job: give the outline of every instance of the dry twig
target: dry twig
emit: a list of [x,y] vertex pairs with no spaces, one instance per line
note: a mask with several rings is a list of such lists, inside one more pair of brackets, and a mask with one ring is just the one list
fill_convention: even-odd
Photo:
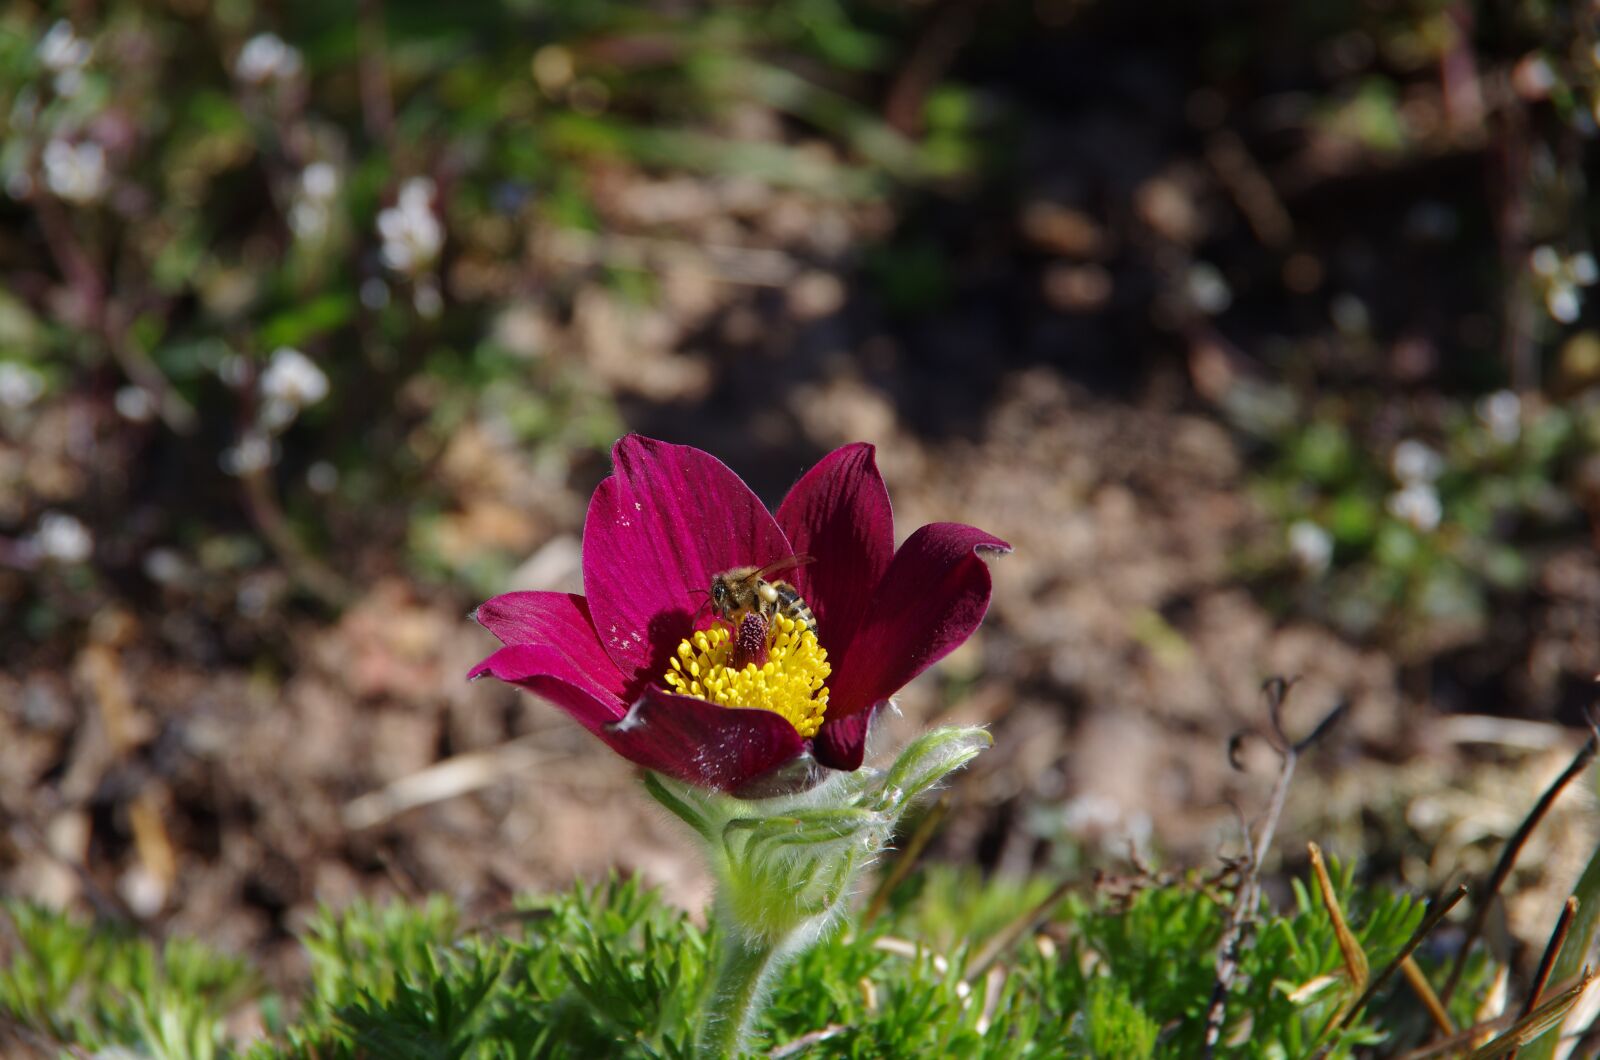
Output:
[[[1282,708],[1292,685],[1291,681],[1278,677],[1265,682],[1264,691],[1267,702],[1269,726],[1266,739],[1280,755],[1281,767],[1254,843],[1250,843],[1247,829],[1247,857],[1219,948],[1216,979],[1206,1017],[1205,1057],[1213,1056],[1225,1023],[1227,995],[1238,972],[1240,956],[1249,936],[1260,901],[1261,889],[1259,875],[1283,810],[1288,790],[1300,753],[1325,734],[1344,712],[1347,705],[1341,704],[1323,718],[1308,736],[1297,742],[1288,739],[1282,724]],[[1241,738],[1236,736],[1230,744],[1230,760],[1238,768],[1236,753]]]
[[1487,885],[1475,900],[1473,915],[1440,995],[1447,1005],[1459,983],[1472,947],[1484,929],[1494,900],[1509,877],[1522,849],[1534,830],[1545,817],[1561,793],[1591,763],[1600,747],[1600,735],[1592,733],[1567,768],[1547,789],[1507,843]]
[[[1346,922],[1320,848],[1315,842],[1308,842],[1307,849],[1315,881],[1339,945],[1347,979],[1357,997],[1362,996],[1369,982],[1369,966],[1365,953]],[[1324,1033],[1339,1024],[1343,1013],[1338,1011],[1330,1021]]]
[[1526,1016],[1507,1014],[1475,1024],[1449,1037],[1437,1040],[1403,1055],[1401,1060],[1430,1060],[1435,1057],[1455,1055],[1470,1048],[1486,1034],[1505,1032],[1470,1055],[1473,1060],[1488,1060],[1506,1056],[1508,1051],[1537,1038],[1565,1016],[1576,1001],[1594,980],[1594,975],[1586,969],[1581,976]]
[[830,1024],[822,1028],[808,1033],[780,1046],[773,1048],[767,1055],[774,1060],[797,1055],[807,1050],[812,1046],[838,1036],[849,1030],[848,1025],[838,1024]]
[[342,822],[348,830],[357,831],[371,828],[409,810],[463,795],[487,786],[512,773],[521,772],[540,763],[540,756],[523,742],[514,741],[489,750],[457,755],[395,780],[382,788],[358,797],[345,805],[341,813]]
[[[1538,1007],[1557,958],[1565,943],[1579,905],[1579,899],[1575,896],[1568,896],[1540,962],[1528,997],[1521,1011],[1521,1017],[1527,1017]],[[1517,1048],[1507,1055],[1507,1060],[1515,1060]]]
[[[1381,989],[1397,970],[1405,968],[1406,963],[1411,961],[1412,954],[1468,892],[1468,888],[1462,883],[1447,897],[1433,901],[1423,920],[1396,957],[1376,976],[1371,978],[1364,992],[1344,1015],[1337,1027],[1341,1029],[1349,1025],[1377,992]],[[1411,980],[1411,971],[1406,969],[1407,978]]]
[[1412,956],[1407,956],[1400,965],[1403,974],[1412,990],[1421,1001],[1438,1030],[1445,1035],[1453,1035],[1455,1028],[1446,1009],[1419,966]]

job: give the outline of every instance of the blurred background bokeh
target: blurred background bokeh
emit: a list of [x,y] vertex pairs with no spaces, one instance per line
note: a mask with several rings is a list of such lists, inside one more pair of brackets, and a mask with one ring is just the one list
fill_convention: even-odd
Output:
[[[876,442],[902,534],[931,519],[972,521],[1012,541],[982,633],[905,692],[883,744],[935,719],[992,724],[997,747],[956,782],[930,857],[999,873],[1074,873],[1126,865],[1130,849],[1170,865],[1207,864],[1240,846],[1234,806],[1258,807],[1273,774],[1259,743],[1230,766],[1228,737],[1260,723],[1262,679],[1298,675],[1288,717],[1306,726],[1339,702],[1350,712],[1305,765],[1283,825],[1289,859],[1310,838],[1419,890],[1486,863],[1575,745],[1600,659],[1600,326],[1590,175],[1600,101],[1600,19],[1592,5],[1526,0],[1330,0],[1307,4],[1077,0],[780,0],[776,2],[108,0],[44,6],[22,0],[0,14],[0,886],[274,958],[318,901],[445,890],[478,909],[619,865],[697,904],[706,882],[622,762],[534,698],[462,680],[494,642],[465,617],[479,599],[512,588],[579,588],[579,529],[614,438],[630,429],[711,449],[773,502],[818,455],[848,440]],[[1536,836],[1509,891],[1513,933],[1542,931],[1594,841],[1581,798]]]

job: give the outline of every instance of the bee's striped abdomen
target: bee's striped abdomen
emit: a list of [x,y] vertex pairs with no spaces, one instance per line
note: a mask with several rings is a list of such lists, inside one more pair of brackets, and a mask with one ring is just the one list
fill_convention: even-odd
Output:
[[788,582],[776,581],[771,583],[778,595],[776,610],[808,628],[814,635],[817,631],[816,619],[811,609],[804,599]]

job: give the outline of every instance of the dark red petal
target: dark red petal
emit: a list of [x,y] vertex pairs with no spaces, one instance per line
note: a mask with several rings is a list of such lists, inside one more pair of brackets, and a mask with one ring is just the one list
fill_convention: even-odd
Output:
[[581,595],[551,592],[530,591],[503,594],[487,601],[473,613],[473,618],[506,644],[543,644],[565,654],[573,671],[584,674],[617,697],[622,698],[625,684],[615,665],[602,648],[593,627],[587,601]]
[[864,758],[865,745],[871,719],[876,711],[877,703],[856,713],[836,719],[827,718],[813,739],[813,755],[820,764],[836,770],[853,771],[860,767]]
[[773,517],[739,477],[717,459],[697,449],[631,435],[619,440],[613,451],[615,474],[601,482],[591,500],[584,529],[583,550],[584,585],[600,642],[620,670],[635,683],[658,680],[678,642],[692,630],[694,616],[704,597],[692,590],[707,590],[713,574],[739,566],[765,564],[791,554],[790,546]]
[[843,719],[892,696],[898,689],[965,640],[981,622],[990,600],[991,579],[978,550],[1010,551],[1008,543],[974,527],[951,523],[934,523],[920,528],[900,547],[876,591],[873,608],[834,669],[828,713],[831,722]]
[[873,592],[888,568],[894,553],[893,519],[888,493],[876,466],[873,445],[858,443],[839,448],[822,459],[793,486],[777,512],[778,523],[796,552],[813,556],[815,561],[786,574],[817,615],[819,637],[824,648],[840,653],[849,645],[873,601]]
[[618,753],[641,766],[691,784],[728,791],[747,787],[751,782],[797,758],[805,749],[805,742],[789,722],[780,715],[766,710],[722,707],[699,699],[675,695],[651,688],[642,693],[625,718],[609,726],[599,735]]
[[[626,709],[619,695],[555,647],[542,644],[518,644],[502,648],[480,663],[469,674],[469,679],[490,676],[529,690],[548,700],[604,739],[607,728],[625,716]],[[608,674],[613,681],[620,684],[620,675],[608,664]]]

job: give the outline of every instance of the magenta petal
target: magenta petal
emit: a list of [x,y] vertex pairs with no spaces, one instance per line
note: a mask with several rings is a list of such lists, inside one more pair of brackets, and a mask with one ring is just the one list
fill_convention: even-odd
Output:
[[848,771],[858,770],[863,762],[867,735],[877,704],[845,717],[825,720],[813,739],[813,755],[819,763],[832,769]]
[[727,791],[739,789],[801,755],[806,744],[786,718],[767,710],[722,707],[702,700],[648,688],[623,719],[609,726],[600,735],[615,751],[641,766],[691,784]]
[[974,527],[951,523],[933,523],[918,529],[899,549],[875,594],[873,610],[861,626],[833,672],[828,718],[836,721],[865,710],[890,696],[923,670],[962,643],[978,627],[990,602],[991,578],[979,550],[1010,551],[1008,543]]
[[691,632],[694,616],[704,597],[693,590],[708,590],[713,574],[738,566],[767,563],[791,554],[790,546],[773,517],[739,477],[717,459],[699,450],[632,435],[620,439],[613,451],[615,474],[601,482],[591,499],[583,534],[583,566],[585,589],[601,644],[624,675],[637,682],[658,680],[678,642]]
[[483,603],[473,614],[474,619],[507,645],[528,644],[546,645],[564,654],[574,672],[583,674],[616,697],[623,698],[625,682],[608,655],[604,652],[594,630],[587,601],[580,595],[552,592],[528,591],[503,594]]
[[[557,648],[542,644],[518,644],[501,648],[482,662],[468,674],[469,679],[490,676],[526,689],[548,700],[604,739],[607,728],[625,716],[626,710],[620,697]],[[620,682],[620,677],[608,663],[610,677]]]
[[873,445],[858,443],[839,448],[822,459],[793,486],[777,512],[777,521],[795,551],[813,556],[815,561],[786,574],[817,615],[819,636],[825,648],[841,651],[851,642],[864,616],[873,605],[873,592],[891,563],[894,551],[893,522],[889,496],[875,463]]

